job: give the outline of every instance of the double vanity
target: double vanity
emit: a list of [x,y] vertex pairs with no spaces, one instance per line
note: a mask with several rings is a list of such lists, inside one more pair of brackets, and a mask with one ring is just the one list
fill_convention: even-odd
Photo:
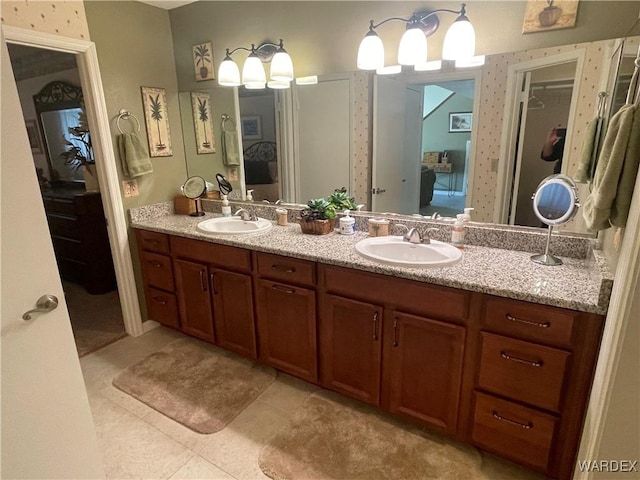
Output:
[[[592,258],[564,258],[564,266],[546,267],[530,262],[531,252],[497,249],[477,244],[465,246],[462,257],[442,268],[409,268],[385,260],[398,248],[384,249],[382,262],[357,252],[356,245],[368,245],[367,234],[317,236],[302,234],[299,225],[273,226],[258,234],[211,233],[202,225],[222,225],[216,213],[197,218],[174,215],[169,204],[132,211],[146,300],[148,318],[321,386],[362,401],[555,478],[571,478],[611,286],[610,275]],[[468,237],[512,241],[522,233],[478,228],[469,230]],[[446,240],[448,224],[428,224],[443,231],[432,234],[436,240]]]

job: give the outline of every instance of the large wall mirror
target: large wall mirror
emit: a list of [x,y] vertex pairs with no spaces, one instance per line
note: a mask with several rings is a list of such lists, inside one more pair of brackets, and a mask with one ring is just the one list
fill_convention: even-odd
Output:
[[52,180],[63,182],[84,182],[82,169],[76,168],[67,162],[64,155],[68,148],[69,136],[69,129],[80,125],[80,116],[83,112],[82,107],[83,95],[80,87],[61,81],[54,81],[45,85],[33,98],[38,122],[44,143],[47,160]]
[[[488,55],[482,67],[382,76],[359,71],[320,76],[318,85],[294,86],[291,90],[248,93],[229,88],[212,89],[212,106],[221,105],[215,117],[218,125],[221,111],[234,111],[242,151],[255,150],[268,141],[273,153],[262,170],[244,165],[238,169],[238,180],[242,185],[247,171],[263,170],[260,181],[252,180],[255,201],[280,199],[301,204],[312,198],[329,195],[333,189],[345,187],[372,211],[430,215],[453,216],[467,206],[474,207],[473,220],[527,226],[540,226],[530,209],[530,198],[540,180],[553,172],[557,163],[542,161],[540,154],[551,127],[567,128],[561,172],[571,177],[576,168],[587,124],[597,114],[598,92],[607,91],[607,116],[621,57],[620,92],[633,59],[624,61],[623,52],[630,52],[632,47],[621,48],[621,40],[610,40]],[[222,164],[213,162],[203,173],[201,157],[187,151],[188,174],[200,174],[210,181]],[[514,108],[526,113],[515,134],[505,118]],[[505,132],[528,144],[520,152],[505,150]],[[526,90],[516,100],[507,87],[516,80],[515,73],[525,79]],[[588,233],[578,217],[561,228],[567,232]],[[260,125],[259,133],[243,134],[242,121],[246,118]],[[588,184],[582,184],[580,196],[588,194]],[[526,65],[534,61],[533,67],[514,69],[515,65]],[[283,120],[283,112],[289,112],[291,118]],[[192,116],[183,112],[183,120]]]

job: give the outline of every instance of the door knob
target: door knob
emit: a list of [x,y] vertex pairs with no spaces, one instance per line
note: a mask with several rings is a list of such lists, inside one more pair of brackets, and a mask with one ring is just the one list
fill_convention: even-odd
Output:
[[386,189],[375,188],[372,193],[375,194],[381,194],[387,191],[386,190]]
[[47,294],[40,297],[37,301],[36,306],[37,308],[30,310],[26,312],[22,315],[23,320],[31,320],[31,313],[46,313],[51,311],[57,308],[58,304],[58,299],[55,295]]

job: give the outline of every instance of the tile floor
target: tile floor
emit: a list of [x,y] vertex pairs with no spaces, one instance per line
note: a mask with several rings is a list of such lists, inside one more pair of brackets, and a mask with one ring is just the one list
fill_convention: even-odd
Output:
[[[149,479],[267,479],[258,466],[258,456],[264,443],[282,427],[311,393],[319,388],[281,373],[273,384],[223,430],[211,435],[198,434],[175,422],[112,386],[112,378],[123,369],[161,348],[183,335],[168,329],[159,327],[138,338],[127,337],[82,358],[81,364],[99,443],[103,456],[107,478],[112,479],[144,478]],[[536,474],[483,454],[483,472],[489,480],[531,480],[543,478]]]

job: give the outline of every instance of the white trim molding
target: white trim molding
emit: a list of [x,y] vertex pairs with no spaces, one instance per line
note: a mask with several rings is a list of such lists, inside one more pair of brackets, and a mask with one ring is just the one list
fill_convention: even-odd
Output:
[[121,197],[115,156],[112,143],[108,116],[95,46],[92,42],[4,25],[2,29],[6,42],[64,52],[76,55],[86,109],[91,129],[103,206],[108,228],[109,238],[125,327],[129,335],[138,336],[144,333],[136,287],[127,229],[127,224]]

